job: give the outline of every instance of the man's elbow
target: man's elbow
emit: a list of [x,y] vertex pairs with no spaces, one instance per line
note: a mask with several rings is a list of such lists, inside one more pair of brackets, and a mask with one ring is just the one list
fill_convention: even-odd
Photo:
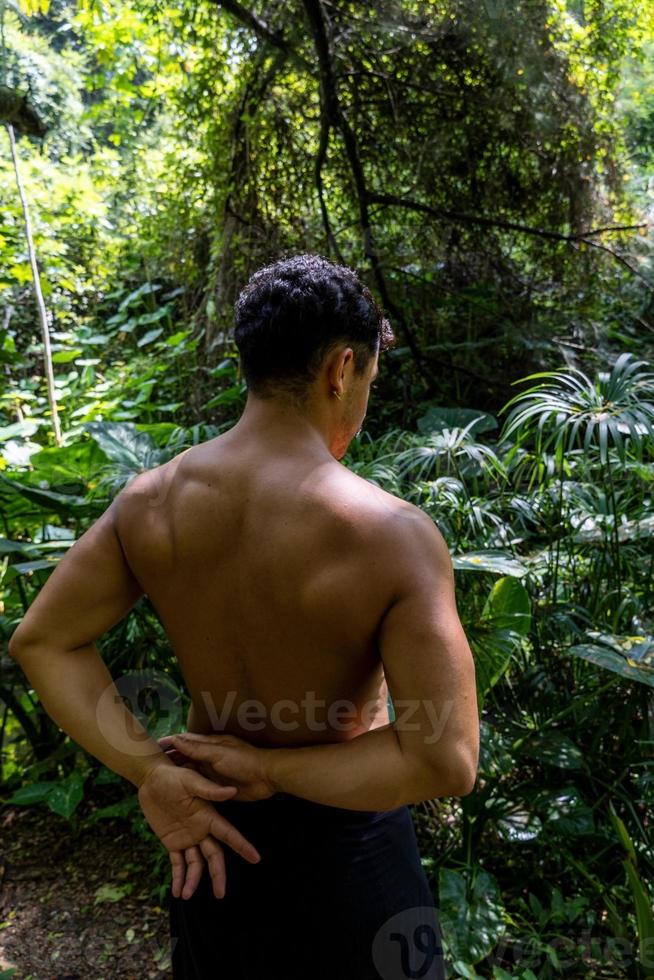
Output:
[[467,757],[458,760],[446,768],[438,767],[434,774],[434,797],[462,797],[470,794],[474,789],[477,778],[477,761]]
[[21,646],[20,627],[14,631],[8,642],[7,651],[9,657],[16,661],[19,659]]
[[458,791],[452,794],[458,796],[465,796],[470,794],[473,790],[477,781],[479,758],[479,741],[477,737],[468,747],[461,759],[459,770],[459,782]]
[[476,768],[462,771],[458,774],[453,783],[451,790],[447,795],[462,797],[470,794],[473,790],[475,786],[477,778],[477,773]]
[[10,658],[19,663],[28,651],[34,646],[34,640],[22,624],[16,628],[9,640],[7,648],[7,652]]

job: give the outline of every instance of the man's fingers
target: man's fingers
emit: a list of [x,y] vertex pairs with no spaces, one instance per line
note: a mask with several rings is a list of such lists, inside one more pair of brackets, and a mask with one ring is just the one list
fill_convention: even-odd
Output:
[[212,763],[216,757],[216,744],[207,741],[192,739],[187,736],[173,736],[172,746],[192,759]]
[[210,823],[210,832],[216,839],[225,843],[246,860],[251,863],[257,863],[261,860],[261,856],[254,846],[246,840],[240,832],[230,823],[217,813]]
[[238,741],[237,737],[227,734],[208,734],[188,731],[179,733],[175,736],[174,732],[172,737],[178,737],[183,739],[203,742],[207,742],[214,744],[228,743],[234,740]]
[[169,854],[172,870],[172,884],[171,888],[173,897],[180,898],[185,878],[185,862],[183,853],[178,851],[170,851]]
[[188,780],[185,785],[185,788],[200,798],[210,801],[221,801],[229,799],[236,795],[238,791],[237,787],[233,786],[224,786],[211,779],[205,777],[193,769],[187,768]]
[[199,843],[199,847],[207,863],[212,882],[214,896],[219,899],[224,897],[225,893],[226,874],[225,861],[223,849],[212,837],[206,837]]
[[182,899],[188,899],[192,896],[200,881],[204,868],[204,859],[199,847],[195,845],[185,850],[186,870],[186,875],[184,885],[181,894]]
[[170,748],[164,750],[167,757],[177,765],[195,765],[194,761],[187,756],[185,754],[174,748]]

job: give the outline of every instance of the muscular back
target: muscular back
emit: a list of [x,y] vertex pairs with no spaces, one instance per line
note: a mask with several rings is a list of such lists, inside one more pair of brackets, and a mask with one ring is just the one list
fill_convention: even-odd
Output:
[[396,588],[398,571],[387,544],[389,523],[413,508],[356,476],[335,460],[319,454],[274,454],[227,434],[184,452],[164,466],[138,477],[121,495],[117,526],[121,544],[132,572],[158,612],[179,661],[193,704],[189,724],[196,731],[226,730],[261,745],[297,745],[341,740],[387,723],[387,689],[375,635]]

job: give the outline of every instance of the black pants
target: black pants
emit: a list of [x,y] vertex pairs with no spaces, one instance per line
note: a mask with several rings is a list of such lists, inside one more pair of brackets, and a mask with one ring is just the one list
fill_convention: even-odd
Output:
[[207,870],[191,900],[170,898],[170,928],[174,980],[380,980],[444,980],[440,930],[431,890],[421,865],[413,823],[407,806],[388,811],[354,811],[318,804],[282,793],[265,800],[247,803],[229,801],[215,805],[256,847],[261,855],[260,863],[252,866],[226,847],[226,893],[223,899],[214,898]]

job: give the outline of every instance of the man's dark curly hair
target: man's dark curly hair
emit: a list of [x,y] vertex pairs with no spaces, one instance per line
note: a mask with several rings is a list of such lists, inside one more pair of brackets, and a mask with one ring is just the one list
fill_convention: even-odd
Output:
[[366,285],[362,283],[354,270],[315,254],[302,254],[280,259],[256,271],[240,294],[235,305],[235,341],[240,354],[242,369],[249,391],[265,398],[281,390],[301,396],[315,377],[325,355],[336,343],[343,342],[353,348],[355,373],[362,374],[371,357],[392,345],[395,339],[388,320]]

